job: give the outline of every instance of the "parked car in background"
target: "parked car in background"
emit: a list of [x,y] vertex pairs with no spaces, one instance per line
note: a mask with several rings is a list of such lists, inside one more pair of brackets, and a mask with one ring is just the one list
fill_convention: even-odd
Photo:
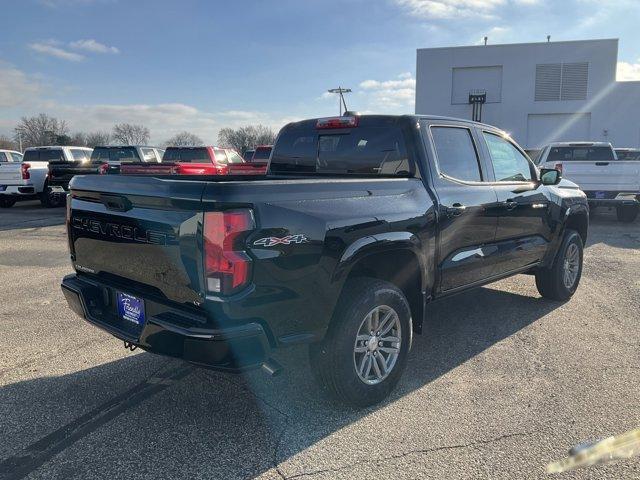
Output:
[[52,193],[48,176],[50,163],[57,162],[68,164],[74,162],[76,158],[87,158],[91,153],[91,148],[71,146],[43,146],[41,147],[31,147],[26,149],[21,161],[2,164],[0,168],[0,192],[3,196],[1,200],[4,207],[10,207],[19,199],[26,199],[35,197],[39,198],[43,206],[50,207],[60,206],[60,198]]
[[70,180],[76,175],[107,174],[118,174],[121,164],[129,162],[142,162],[157,163],[161,161],[164,150],[155,147],[141,146],[97,146],[84,157],[79,157],[73,161],[53,161],[49,163],[49,181],[51,196],[56,197],[54,201],[63,203],[67,192]]
[[161,164],[139,163],[122,164],[120,171],[123,175],[217,175],[240,174],[266,174],[266,165],[247,163],[235,150],[213,146],[201,146],[197,147],[167,147]]
[[616,148],[615,150],[618,160],[640,160],[640,149],[636,148]]
[[252,159],[255,152],[255,149],[248,149],[250,150],[245,150],[242,156],[243,156],[243,158],[246,162],[250,162]]
[[557,142],[546,146],[540,154],[538,165],[543,168],[554,168],[560,170],[565,178],[574,182],[586,193],[590,208],[605,207],[615,208],[618,220],[624,222],[631,222],[635,220],[640,210],[640,160],[619,160],[610,142]]
[[413,333],[421,333],[427,303],[522,272],[534,275],[541,296],[565,302],[575,293],[581,278],[584,245],[588,229],[588,205],[583,191],[557,188],[560,177],[558,170],[538,170],[521,149],[503,132],[488,125],[441,117],[367,115],[312,119],[288,124],[281,130],[272,153],[268,176],[229,177],[225,176],[158,178],[151,176],[77,176],[72,182],[67,221],[70,255],[75,273],[64,277],[61,288],[72,311],[131,346],[229,372],[263,366],[270,373],[279,370],[272,357],[273,350],[308,343],[311,364],[321,384],[340,401],[361,407],[380,402],[392,391],[406,366]]
[[0,149],[0,208],[7,208],[13,206],[15,203],[16,199],[13,195],[5,194],[8,185],[3,184],[3,180],[12,180],[14,170],[22,161],[23,155],[19,152],[11,150]]

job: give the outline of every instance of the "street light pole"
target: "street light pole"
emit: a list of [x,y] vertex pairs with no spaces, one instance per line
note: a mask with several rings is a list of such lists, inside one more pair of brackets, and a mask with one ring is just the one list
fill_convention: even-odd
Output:
[[344,94],[346,93],[350,93],[353,91],[349,88],[345,88],[339,87],[337,88],[329,89],[328,92],[331,93],[335,93],[339,95],[339,113],[341,117],[342,115],[342,107],[344,106],[345,113],[348,109],[344,98]]

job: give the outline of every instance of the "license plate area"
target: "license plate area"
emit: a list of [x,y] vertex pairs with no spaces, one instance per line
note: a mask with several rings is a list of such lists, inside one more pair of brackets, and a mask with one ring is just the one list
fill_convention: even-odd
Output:
[[140,298],[123,292],[117,291],[116,294],[116,304],[119,323],[119,326],[132,335],[138,337],[144,327],[146,319],[144,300]]

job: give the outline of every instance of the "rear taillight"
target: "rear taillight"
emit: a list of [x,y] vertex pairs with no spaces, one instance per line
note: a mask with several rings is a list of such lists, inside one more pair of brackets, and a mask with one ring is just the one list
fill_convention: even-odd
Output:
[[229,173],[229,167],[228,165],[220,164],[216,166],[217,175],[228,175]]
[[316,129],[325,129],[346,128],[350,128],[357,127],[359,122],[359,117],[355,116],[346,116],[342,117],[330,117],[318,119],[316,125]]
[[246,286],[249,281],[251,269],[251,259],[244,249],[244,240],[246,236],[255,226],[251,210],[233,210],[220,212],[204,212],[204,260],[206,288],[208,292],[222,294],[230,294]]
[[21,168],[21,172],[22,178],[23,180],[27,180],[30,179],[30,171],[31,165],[28,163],[22,163]]
[[99,166],[98,171],[99,175],[103,175],[108,174],[109,168],[109,164],[107,163],[103,163]]
[[561,163],[556,163],[554,167],[554,169],[558,170],[561,174],[563,171],[563,164]]

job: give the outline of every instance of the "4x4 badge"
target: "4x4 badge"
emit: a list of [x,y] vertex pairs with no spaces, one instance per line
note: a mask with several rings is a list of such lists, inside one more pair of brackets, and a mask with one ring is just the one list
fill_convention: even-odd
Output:
[[307,237],[303,234],[297,234],[295,235],[290,235],[283,237],[267,237],[261,238],[253,242],[254,246],[258,246],[271,247],[277,245],[285,245],[307,243],[308,241]]

